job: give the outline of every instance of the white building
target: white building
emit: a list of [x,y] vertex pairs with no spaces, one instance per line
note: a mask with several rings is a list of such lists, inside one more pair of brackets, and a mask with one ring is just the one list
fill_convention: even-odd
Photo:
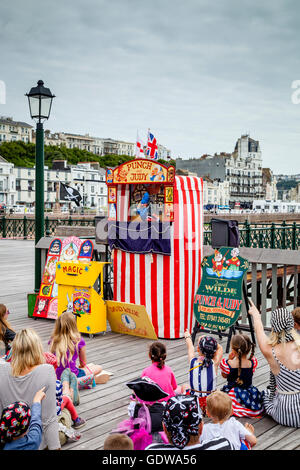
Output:
[[7,162],[4,158],[0,156],[0,205],[4,205],[8,208],[12,207],[15,203],[16,199],[16,189],[14,171],[13,172],[14,166],[12,163]]
[[292,201],[285,201],[279,200],[275,201],[261,200],[253,200],[253,211],[258,213],[262,213],[266,212],[269,213],[289,213],[300,212],[300,202]]
[[208,181],[204,179],[203,182],[203,199],[204,207],[208,205],[225,206],[229,206],[230,192],[229,181],[220,182],[216,181]]
[[32,126],[24,122],[14,121],[12,117],[0,116],[0,143],[5,142],[18,141],[22,141],[26,143],[32,142]]
[[106,171],[100,167],[98,162],[82,162],[75,166],[70,166],[72,186],[78,190],[82,197],[82,202],[84,207],[88,207],[96,210],[98,212],[107,212],[107,188],[105,174],[106,176]]

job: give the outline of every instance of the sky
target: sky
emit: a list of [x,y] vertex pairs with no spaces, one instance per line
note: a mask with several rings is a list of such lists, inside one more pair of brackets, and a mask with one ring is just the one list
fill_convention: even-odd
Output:
[[41,78],[56,96],[49,121],[45,123],[45,128],[55,132],[62,131],[135,142],[137,134],[145,141],[149,127],[159,143],[170,149],[173,158],[195,158],[207,153],[232,152],[238,138],[246,133],[260,142],[264,167],[270,167],[275,174],[282,173],[287,174],[300,173],[299,157],[300,141],[300,41],[299,30],[300,2],[293,0],[153,0],[54,0],[50,2],[12,0],[0,3],[0,85],[5,83],[5,100],[0,96],[0,114],[33,124],[30,118],[26,94]]

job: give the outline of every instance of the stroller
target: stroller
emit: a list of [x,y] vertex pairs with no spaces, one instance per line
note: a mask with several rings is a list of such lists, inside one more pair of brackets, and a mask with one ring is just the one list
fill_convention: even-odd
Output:
[[124,433],[132,439],[134,446],[134,450],[143,450],[153,442],[168,443],[168,439],[163,431],[162,424],[162,419],[164,408],[164,404],[156,401],[168,396],[157,384],[147,377],[139,378],[125,384],[135,392],[131,397],[135,401],[134,406],[129,419],[124,420],[110,433]]

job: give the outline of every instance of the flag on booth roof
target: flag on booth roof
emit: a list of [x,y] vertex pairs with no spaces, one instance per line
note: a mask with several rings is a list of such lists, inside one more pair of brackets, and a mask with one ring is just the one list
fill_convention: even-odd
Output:
[[158,158],[158,148],[157,141],[153,134],[149,131],[148,132],[147,151],[146,150],[147,157],[152,158],[150,159],[157,160]]
[[142,158],[146,155],[144,155],[144,150],[143,143],[139,137],[137,132],[136,149],[136,158]]

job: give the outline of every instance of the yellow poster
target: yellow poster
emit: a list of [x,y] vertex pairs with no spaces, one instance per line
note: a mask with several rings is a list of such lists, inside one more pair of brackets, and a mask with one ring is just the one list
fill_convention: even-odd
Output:
[[150,318],[147,313],[146,308],[142,305],[112,301],[106,301],[107,307],[107,318],[111,328],[114,332],[147,338],[157,340],[157,336]]

